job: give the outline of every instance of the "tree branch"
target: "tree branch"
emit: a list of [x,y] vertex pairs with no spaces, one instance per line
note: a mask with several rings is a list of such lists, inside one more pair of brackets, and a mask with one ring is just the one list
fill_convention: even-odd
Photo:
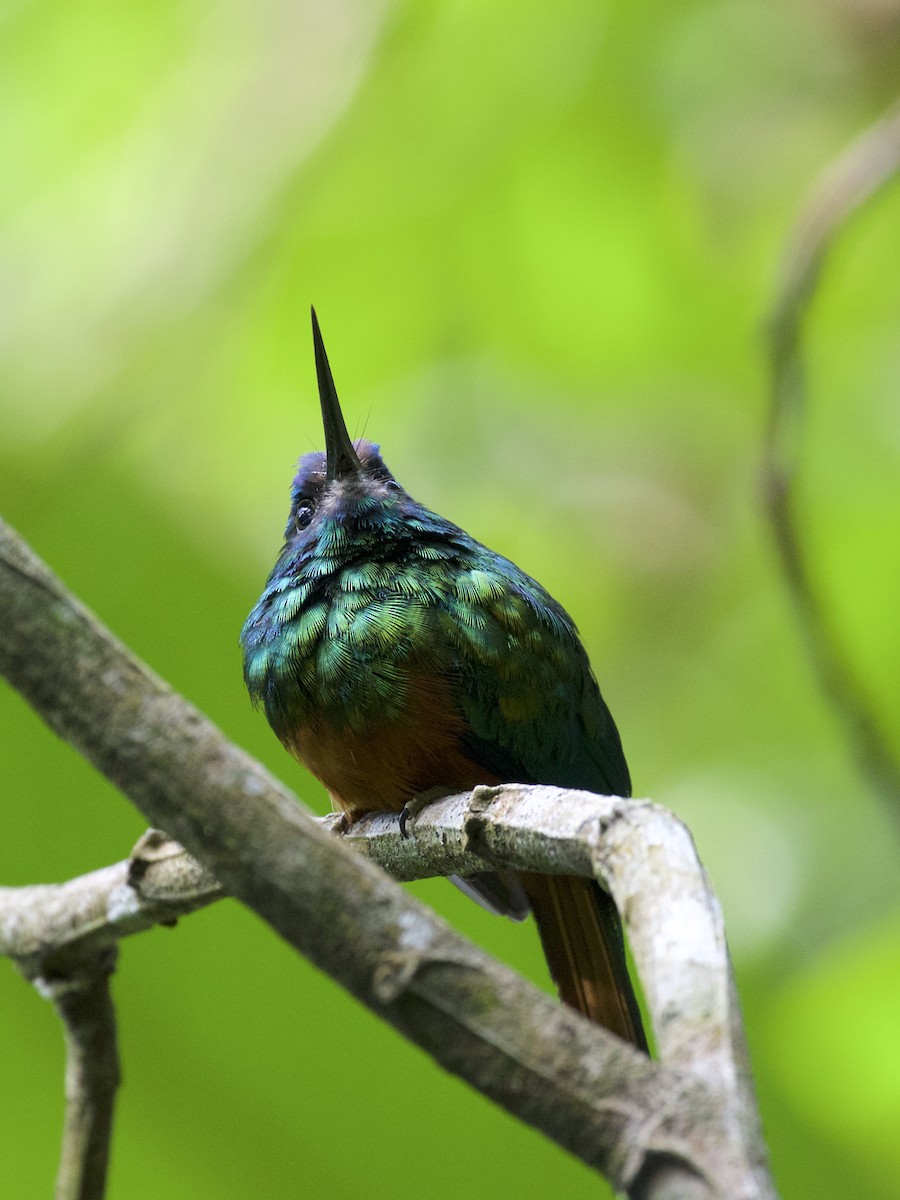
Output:
[[545,786],[503,785],[434,801],[417,816],[412,840],[398,836],[396,819],[379,813],[361,818],[344,837],[399,879],[481,872],[487,867],[594,877],[612,894],[624,922],[655,1030],[660,1060],[668,1066],[687,1069],[720,1094],[730,1108],[755,1113],[748,1058],[720,908],[699,860],[689,830],[672,814],[655,804]]
[[158,831],[150,830],[138,841],[129,859],[61,884],[0,888],[0,954],[14,959],[28,978],[66,975],[102,951],[115,946],[119,938],[163,924],[170,924],[225,894],[215,879],[180,846]]
[[109,979],[115,965],[116,950],[107,948],[83,959],[78,968],[62,974],[46,974],[32,980],[42,994],[53,1001],[63,1022],[66,1042],[65,1115],[61,1155],[55,1190],[56,1200],[102,1200],[105,1190],[114,1102],[119,1080],[115,1014],[109,987]]
[[[768,1198],[774,1196],[753,1109],[733,987],[727,967],[714,1002],[722,1025],[704,1040],[701,1013],[694,1011],[679,1033],[665,1019],[657,1024],[663,1064],[657,1064],[540,992],[475,948],[304,812],[291,794],[120,646],[64,589],[9,528],[0,524],[0,668],[52,726],[129,795],[151,822],[178,838],[223,885],[267,920],[284,938],[443,1065],[595,1167],[634,1197]],[[636,914],[656,882],[620,866],[616,842],[636,848],[628,808],[658,814],[656,808],[613,801],[606,830],[595,814],[586,836],[590,849],[580,871],[608,876],[642,956]],[[487,861],[509,861],[529,822],[524,802],[504,815],[504,797],[517,789],[477,789],[462,824],[459,849],[483,870]],[[554,793],[554,830],[562,832],[600,798],[574,793],[569,817],[558,820],[560,793]],[[436,817],[428,809],[416,821],[415,848],[424,849]],[[648,993],[653,1008],[668,985],[651,975]],[[661,827],[643,834],[652,864]],[[526,849],[521,854],[533,865],[547,850]],[[715,901],[704,919],[720,927]],[[572,845],[584,843],[574,827],[567,832]],[[685,832],[682,850],[694,854]],[[711,896],[701,873],[700,893]]]
[[168,924],[224,894],[216,881],[178,845],[153,829],[142,837],[129,860],[62,884],[0,889],[0,953],[13,959],[43,997],[52,1000],[64,1025],[67,1058],[65,1088],[66,1105],[61,1156],[55,1195],[57,1200],[102,1200],[105,1190],[114,1101],[119,1079],[115,1013],[108,983],[115,966],[117,938],[164,923]]
[[784,576],[799,618],[813,667],[824,692],[840,721],[861,769],[888,803],[894,818],[900,821],[900,764],[881,727],[876,713],[837,639],[814,587],[793,504],[792,495],[802,418],[807,399],[802,346],[803,327],[831,244],[856,212],[900,171],[900,105],[896,105],[864,133],[823,173],[799,217],[786,248],[777,295],[769,320],[770,406],[763,461],[764,497]]

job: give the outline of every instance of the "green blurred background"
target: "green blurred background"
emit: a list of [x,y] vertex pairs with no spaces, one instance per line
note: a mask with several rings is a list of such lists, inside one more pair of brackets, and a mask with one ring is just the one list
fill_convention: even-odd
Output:
[[[316,302],[351,431],[374,437],[408,490],[538,576],[575,616],[622,732],[638,795],[654,797],[689,821],[725,908],[775,1173],[785,1197],[900,1196],[900,903],[895,826],[862,780],[812,679],[759,509],[758,469],[766,383],[760,334],[784,237],[814,176],[893,97],[900,74],[900,4],[895,0],[591,3],[321,1],[50,0],[3,5],[0,29],[0,509],[76,592],[152,666],[323,812],[324,793],[285,756],[244,695],[236,635],[279,548],[294,460],[321,442],[307,308]],[[117,982],[124,1070],[109,1196],[177,1200],[255,1196],[595,1196],[608,1194],[592,1173],[438,1069],[288,951],[251,915],[229,902],[123,945]],[[900,193],[873,204],[840,240],[810,322],[812,403],[802,457],[801,509],[817,582],[896,743],[900,581]],[[5,884],[58,880],[124,857],[144,826],[129,804],[0,688],[0,876]],[[53,1011],[6,966],[0,967],[0,1191],[11,1198],[50,1194],[62,1112],[62,1040]],[[439,880],[415,888],[472,937],[546,985],[534,933],[488,917]]]

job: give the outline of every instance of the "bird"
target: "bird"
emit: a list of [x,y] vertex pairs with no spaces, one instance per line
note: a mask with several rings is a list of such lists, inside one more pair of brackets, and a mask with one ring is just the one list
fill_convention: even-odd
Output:
[[[307,453],[298,462],[282,550],[240,634],[246,687],[284,747],[323,783],[347,824],[372,811],[397,813],[404,836],[411,815],[428,798],[501,783],[542,784],[628,797],[632,786],[619,735],[570,615],[534,578],[410,496],[389,470],[376,443],[349,437],[314,307],[311,328],[326,450]],[[487,873],[459,883],[487,907],[519,920],[532,910],[547,962],[562,1001],[647,1053],[647,1041],[627,967],[621,921],[612,899],[595,881],[569,876]]]

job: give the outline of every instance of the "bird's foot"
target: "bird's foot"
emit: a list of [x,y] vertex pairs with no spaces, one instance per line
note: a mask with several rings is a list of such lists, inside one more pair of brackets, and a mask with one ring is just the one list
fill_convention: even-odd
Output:
[[401,835],[404,839],[408,839],[410,835],[407,829],[408,822],[413,819],[419,810],[416,804],[416,797],[412,800],[404,805],[399,815],[399,827]]
[[441,797],[451,794],[451,789],[439,785],[428,789],[424,792],[413,797],[404,804],[399,816],[400,834],[407,839],[410,835],[407,827],[428,804]]

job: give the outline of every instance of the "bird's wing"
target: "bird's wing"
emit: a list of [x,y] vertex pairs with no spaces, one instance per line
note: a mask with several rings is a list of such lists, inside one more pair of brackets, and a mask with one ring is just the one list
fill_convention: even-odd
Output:
[[444,605],[444,615],[457,649],[458,701],[466,719],[465,748],[467,755],[497,777],[514,782],[551,784],[629,796],[630,780],[617,728],[601,695],[570,617],[541,587],[507,561],[491,556],[494,561],[458,574],[453,595]]

